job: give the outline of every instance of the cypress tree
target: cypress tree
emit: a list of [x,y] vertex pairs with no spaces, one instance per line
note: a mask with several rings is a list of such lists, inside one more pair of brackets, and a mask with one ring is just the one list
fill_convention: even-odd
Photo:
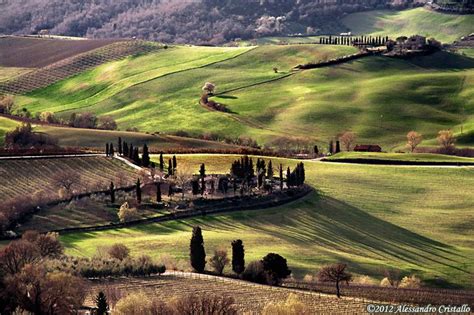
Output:
[[205,180],[206,175],[205,164],[201,164],[199,174],[200,172],[201,182],[201,195],[202,197],[206,189]]
[[109,146],[109,156],[113,157],[114,155],[114,149],[113,144],[112,142]]
[[158,203],[162,201],[161,190],[161,183],[159,182],[157,183],[156,184],[156,200]]
[[141,165],[141,161],[139,155],[139,151],[138,147],[136,148],[134,148],[133,161],[134,161],[136,165]]
[[172,161],[173,160],[169,159],[168,164],[168,175],[171,176],[173,175],[173,172]]
[[201,273],[204,271],[206,263],[206,256],[204,246],[204,242],[201,229],[198,225],[193,228],[192,237],[190,243],[190,259],[191,265],[195,271]]
[[95,298],[95,303],[97,308],[96,313],[98,315],[105,315],[108,313],[109,307],[106,296],[105,295],[101,290]]
[[110,185],[110,190],[111,202],[112,204],[115,203],[115,189],[114,184],[112,181]]
[[122,144],[122,152],[123,150],[122,155],[126,157],[130,156],[129,155],[128,150],[128,144],[124,141]]
[[118,151],[119,155],[122,155],[123,153],[122,140],[120,136],[118,139]]
[[232,269],[236,274],[240,274],[244,271],[245,267],[245,252],[242,240],[239,239],[237,240],[232,241],[231,246],[232,244]]
[[334,146],[333,141],[332,139],[329,143],[328,152],[331,154],[333,154]]
[[292,186],[291,173],[289,166],[287,169],[286,179],[287,177],[287,187],[290,188],[288,187]]
[[173,174],[176,172],[177,168],[177,160],[175,155],[173,155],[173,161],[172,159],[173,165]]
[[136,193],[137,203],[140,204],[142,200],[141,187],[140,179],[138,177],[136,185]]
[[319,150],[317,145],[315,145],[314,148],[314,153],[315,155],[319,155]]
[[336,142],[336,146],[335,153],[339,153],[341,151],[340,148],[340,142],[338,139]]
[[160,153],[159,163],[160,167],[160,171],[163,171],[164,169],[164,162],[163,153]]
[[280,187],[281,192],[283,189],[283,169],[282,164],[280,164],[279,169],[279,173]]
[[143,147],[142,160],[142,165],[145,167],[149,167],[150,165],[150,159],[148,147],[145,143]]
[[109,155],[109,143],[106,143],[106,157],[110,156]]
[[134,149],[133,144],[130,144],[129,149],[129,154],[128,156],[130,160],[133,160],[134,158]]
[[271,181],[273,178],[274,174],[273,167],[271,159],[268,164],[267,171],[267,179],[268,177]]

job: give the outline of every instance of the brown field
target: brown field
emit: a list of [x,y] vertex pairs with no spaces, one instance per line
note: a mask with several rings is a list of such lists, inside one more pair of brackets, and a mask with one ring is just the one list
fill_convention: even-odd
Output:
[[[58,188],[54,183],[53,176],[58,173],[63,172],[69,172],[80,175],[80,182],[77,188],[81,191],[107,188],[111,181],[115,182],[117,187],[129,185],[135,181],[137,176],[135,171],[120,161],[102,157],[72,157],[70,158],[54,158],[32,159],[8,160],[0,160],[0,175],[2,179],[2,183],[0,186],[0,197],[3,201],[13,199],[19,197],[30,196],[38,192],[53,196],[57,196]],[[124,182],[123,185],[118,185],[120,181]]]
[[8,67],[31,68],[38,68],[43,67],[64,59],[116,42],[118,40],[74,40],[54,39],[15,37],[5,37],[0,39],[0,66]]
[[266,303],[285,301],[290,293],[296,294],[300,301],[310,306],[314,314],[365,314],[367,301],[350,298],[344,298],[338,299],[334,296],[289,289],[266,286],[237,280],[194,274],[169,273],[158,277],[144,278],[125,278],[113,280],[100,280],[92,282],[90,292],[85,304],[93,307],[93,296],[100,290],[106,291],[112,287],[117,289],[123,297],[129,293],[141,291],[150,296],[157,297],[166,302],[173,297],[182,297],[191,294],[208,294],[212,293],[221,296],[230,296],[234,298],[239,314],[259,314]]

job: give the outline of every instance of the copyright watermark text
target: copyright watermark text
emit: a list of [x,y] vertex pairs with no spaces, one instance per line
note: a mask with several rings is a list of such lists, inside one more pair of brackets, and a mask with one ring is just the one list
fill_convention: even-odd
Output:
[[419,314],[427,313],[446,314],[455,313],[460,314],[465,313],[467,314],[471,312],[471,308],[468,304],[460,305],[445,305],[435,306],[431,305],[421,306],[416,306],[404,304],[395,305],[393,304],[368,304],[366,308],[367,312],[371,314],[384,313],[402,314],[405,313],[421,313]]

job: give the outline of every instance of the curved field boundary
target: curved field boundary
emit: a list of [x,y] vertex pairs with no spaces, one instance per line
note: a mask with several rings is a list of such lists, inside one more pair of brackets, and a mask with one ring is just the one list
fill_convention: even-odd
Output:
[[399,165],[414,166],[469,166],[474,167],[474,158],[472,163],[466,162],[441,162],[431,161],[433,162],[425,161],[409,161],[393,160],[371,159],[355,159],[357,158],[352,159],[348,158],[347,159],[341,158],[343,159],[337,159],[332,160],[328,159],[321,159],[322,162],[339,163],[359,164],[388,165],[401,166]]
[[225,213],[248,210],[256,210],[270,208],[279,206],[293,202],[309,195],[314,190],[309,186],[304,186],[304,188],[299,190],[294,194],[281,199],[275,200],[274,195],[269,197],[274,197],[263,201],[245,205],[238,205],[222,206],[210,209],[206,209],[202,208],[176,212],[176,213],[164,215],[157,217],[146,218],[123,223],[110,223],[112,224],[93,226],[68,228],[51,230],[50,232],[56,232],[62,234],[82,232],[90,232],[129,227],[143,224],[164,222],[168,221],[185,219],[200,216],[212,214]]
[[120,60],[128,56],[133,55],[152,52],[159,49],[160,45],[151,42],[139,41],[121,41],[65,59],[35,71],[30,72],[0,84],[0,94],[12,94],[21,95],[33,91],[37,89],[46,87],[52,84],[102,64],[112,61]]
[[[65,109],[56,111],[55,112],[59,113],[67,111],[76,110],[93,106],[97,103],[111,96],[113,96],[127,89],[143,84],[145,84],[151,81],[173,75],[189,71],[200,69],[237,58],[256,48],[255,47],[245,50],[242,52],[230,57],[209,62],[204,64],[170,72],[158,75],[152,76],[143,80],[138,81],[130,84],[124,84],[124,86],[120,86],[121,82],[119,81],[102,89],[98,91],[94,94],[86,98],[71,104],[67,104]],[[102,98],[101,97],[102,94],[107,94],[111,89],[110,95],[106,95],[106,97]],[[195,60],[187,62],[190,63],[195,62]],[[83,106],[80,104],[85,104]],[[213,56],[209,56],[209,58]],[[73,106],[75,107],[68,107]]]

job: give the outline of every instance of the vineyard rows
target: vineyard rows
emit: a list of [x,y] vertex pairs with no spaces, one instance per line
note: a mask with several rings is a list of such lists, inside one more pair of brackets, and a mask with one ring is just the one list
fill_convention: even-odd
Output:
[[65,59],[34,71],[32,71],[8,81],[0,83],[0,94],[14,94],[18,95],[27,93],[37,89],[46,87],[54,83],[72,76],[110,61],[120,60],[128,56],[155,51],[161,47],[157,44],[144,41],[121,41],[87,52]]
[[124,279],[92,281],[91,295],[86,298],[86,305],[93,306],[93,295],[107,287],[112,287],[119,290],[123,294],[142,291],[149,296],[160,297],[163,301],[167,301],[173,297],[181,297],[191,294],[207,294],[211,293],[221,296],[229,296],[234,298],[239,313],[252,314],[259,314],[265,305],[270,302],[283,302],[292,293],[297,295],[299,300],[310,307],[316,314],[364,314],[367,302],[359,299],[347,298],[338,299],[334,296],[255,284],[237,280],[195,274],[190,276],[185,274],[171,272],[160,277],[144,278],[130,278]]
[[79,190],[85,190],[100,186],[102,189],[108,187],[111,181],[116,182],[116,187],[129,185],[136,180],[136,173],[130,168],[121,162],[103,157],[77,157],[73,158],[30,159],[26,160],[0,160],[0,175],[2,179],[2,185],[0,185],[0,197],[3,201],[17,197],[27,196],[36,192],[43,192],[49,194],[57,194],[58,188],[53,182],[53,177],[57,174],[63,172],[70,174],[74,174],[79,177],[80,184]]

